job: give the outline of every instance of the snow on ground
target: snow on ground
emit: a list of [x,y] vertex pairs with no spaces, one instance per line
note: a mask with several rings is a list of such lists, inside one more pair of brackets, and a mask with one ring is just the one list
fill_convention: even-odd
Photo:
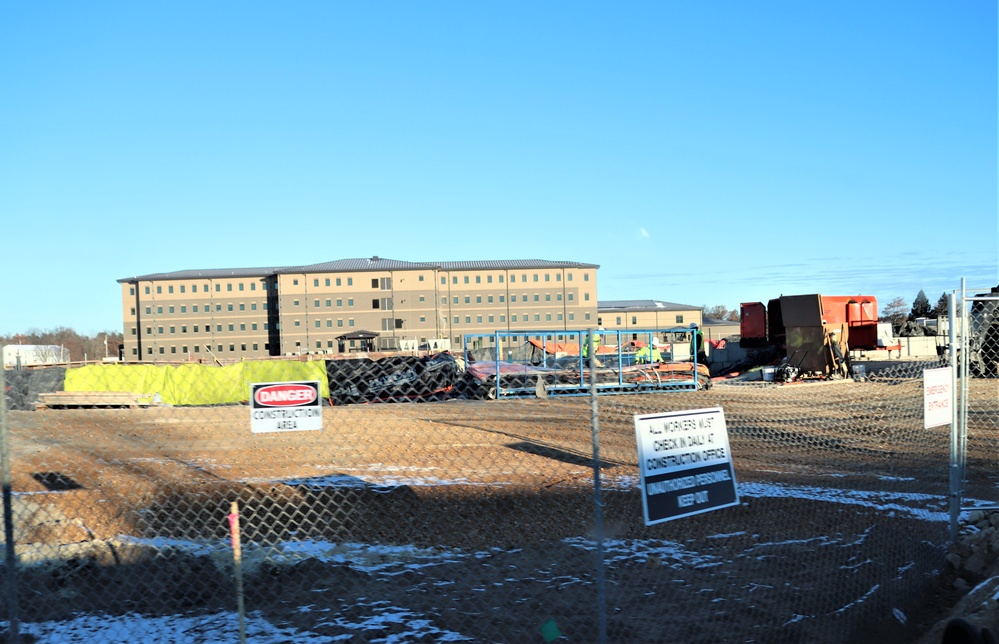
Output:
[[[186,643],[238,641],[239,619],[236,613],[220,612],[199,617],[128,614],[121,616],[90,614],[66,621],[20,624],[20,633],[36,637],[36,641],[57,644],[81,644],[97,641],[121,641]],[[297,643],[314,644],[346,640],[369,631],[366,641],[394,644],[417,640],[443,642],[470,641],[468,636],[435,628],[432,623],[406,609],[373,599],[369,604],[354,607],[355,621],[349,622],[338,616],[331,622],[346,634],[339,638],[273,626],[258,614],[247,615],[245,626],[248,641],[263,644]],[[246,544],[243,549],[244,566],[265,560],[290,563],[307,558],[346,565],[364,572],[385,574],[400,570],[439,565],[470,557],[485,556],[489,553],[463,553],[458,550],[303,541],[264,546]],[[740,497],[771,498],[795,498],[869,507],[929,522],[947,521],[946,497],[792,485],[742,483],[737,485]],[[701,566],[724,564],[713,557],[690,551],[679,544],[662,541],[629,540],[625,541],[609,540],[602,543],[606,560],[611,565],[634,561],[645,561],[654,556]],[[386,491],[395,486],[462,484],[466,481],[396,477],[375,482],[340,476],[326,479],[321,477],[285,482],[312,486],[377,485]],[[177,548],[193,554],[216,556],[226,548],[219,544],[168,539],[142,540],[122,536],[123,541],[146,544],[161,549]],[[623,489],[636,486],[637,479],[608,481],[606,488]],[[597,544],[579,537],[565,540],[568,545],[590,550]],[[371,640],[370,633],[383,631],[387,622],[398,626],[391,636]],[[716,535],[708,538],[725,538],[733,535]],[[299,609],[308,613],[312,607],[304,606]]]

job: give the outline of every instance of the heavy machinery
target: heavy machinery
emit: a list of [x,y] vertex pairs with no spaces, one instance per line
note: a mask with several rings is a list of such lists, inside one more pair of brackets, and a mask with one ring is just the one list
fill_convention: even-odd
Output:
[[971,374],[978,377],[999,378],[999,285],[987,292],[976,295],[972,298],[968,323],[968,364]]
[[772,348],[801,374],[831,375],[836,369],[829,341],[829,332],[836,332],[842,345],[851,349],[877,349],[877,299],[873,296],[826,296],[818,294],[783,296],[770,300],[766,306],[759,302],[741,303],[740,346],[746,348]]

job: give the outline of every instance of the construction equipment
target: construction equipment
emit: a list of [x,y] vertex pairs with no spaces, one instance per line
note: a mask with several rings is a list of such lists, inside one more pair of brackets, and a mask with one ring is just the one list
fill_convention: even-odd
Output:
[[972,301],[968,324],[968,364],[970,372],[976,377],[999,378],[999,285],[985,293],[977,294]]

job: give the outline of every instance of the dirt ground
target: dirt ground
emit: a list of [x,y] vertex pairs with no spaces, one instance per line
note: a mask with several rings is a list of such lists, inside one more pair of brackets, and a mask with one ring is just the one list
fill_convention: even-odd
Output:
[[[56,410],[8,413],[15,531],[20,557],[62,564],[29,566],[22,584],[23,619],[56,619],[80,611],[168,613],[206,611],[233,605],[229,580],[218,574],[220,555],[197,556],[167,540],[227,544],[229,503],[237,500],[247,557],[247,601],[272,621],[359,642],[392,636],[397,624],[370,631],[344,626],[369,614],[373,598],[475,641],[538,641],[551,620],[570,641],[592,641],[600,626],[597,587],[607,588],[603,599],[610,641],[915,641],[962,597],[943,558],[947,527],[920,514],[945,511],[948,430],[917,429],[895,411],[918,402],[918,388],[904,383],[842,383],[836,387],[716,388],[706,392],[601,398],[600,443],[605,570],[598,574],[591,543],[595,528],[591,412],[588,398],[366,405],[325,408],[321,432],[252,434],[247,407]],[[739,484],[757,484],[764,492],[744,496],[738,506],[652,527],[642,524],[633,414],[717,406],[725,409]],[[287,561],[254,554],[285,541],[403,545],[461,554],[425,567],[386,555],[376,571],[308,557]],[[771,484],[794,490],[837,489],[849,502],[766,491]],[[868,504],[860,492],[873,489],[899,495]],[[930,499],[906,497],[916,490]]]

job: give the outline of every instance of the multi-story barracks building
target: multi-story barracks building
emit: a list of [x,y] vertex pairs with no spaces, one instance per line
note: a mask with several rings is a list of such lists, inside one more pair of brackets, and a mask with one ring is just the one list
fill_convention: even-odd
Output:
[[534,330],[583,330],[597,325],[597,265],[570,261],[525,260],[410,262],[373,257],[364,259],[344,259],[307,266],[189,270],[121,278],[124,344],[122,358],[128,361],[234,360],[291,354],[348,352],[364,349],[383,351],[430,346],[441,339],[461,349],[463,334]]

